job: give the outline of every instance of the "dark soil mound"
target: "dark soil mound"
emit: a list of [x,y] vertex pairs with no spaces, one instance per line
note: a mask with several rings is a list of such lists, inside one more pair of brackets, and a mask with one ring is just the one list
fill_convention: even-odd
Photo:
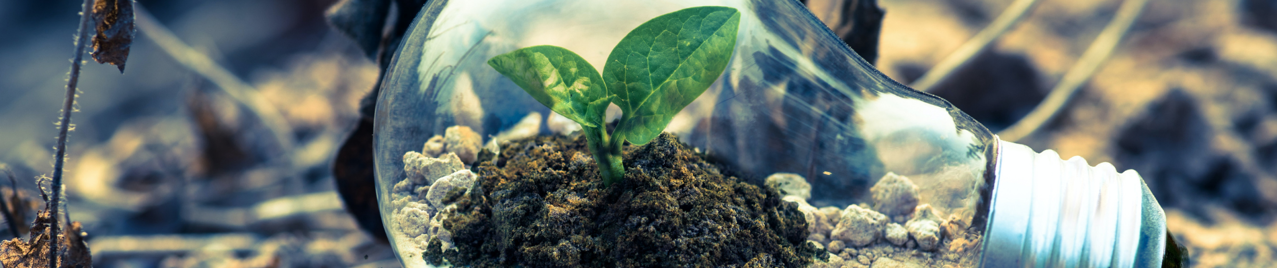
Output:
[[425,255],[427,262],[439,264],[445,258],[455,265],[483,267],[804,267],[821,251],[805,242],[807,223],[795,204],[783,201],[776,190],[745,183],[729,174],[725,167],[707,161],[668,133],[643,146],[627,148],[623,158],[627,172],[623,181],[604,189],[584,138],[542,137],[504,145],[495,163],[491,154],[482,155],[474,170],[480,176],[469,195],[455,192],[449,196],[458,207],[442,225],[452,231],[456,248],[441,253],[435,245]]

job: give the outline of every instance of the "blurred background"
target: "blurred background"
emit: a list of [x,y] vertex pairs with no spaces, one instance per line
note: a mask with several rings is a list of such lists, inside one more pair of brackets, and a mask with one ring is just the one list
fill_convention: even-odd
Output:
[[[126,71],[89,62],[80,77],[80,93],[69,145],[66,184],[69,218],[83,223],[96,267],[398,267],[389,247],[360,230],[336,194],[330,166],[336,150],[358,118],[358,102],[375,85],[379,68],[351,41],[327,25],[323,13],[336,0],[143,0],[136,2],[195,53],[205,55],[231,75],[211,78],[180,63],[141,30],[133,43]],[[1119,170],[1137,169],[1166,210],[1169,229],[1189,249],[1193,267],[1267,267],[1277,265],[1277,0],[1152,0],[1119,46],[1058,117],[1020,141],[1036,150],[1055,149],[1064,157],[1081,156],[1091,163],[1112,162]],[[51,171],[56,128],[81,1],[0,0],[0,25],[5,25],[0,45],[0,159],[15,172],[17,197],[0,176],[0,192],[19,213],[22,236],[42,203],[35,178]],[[996,132],[1009,126],[1033,109],[1059,81],[1116,13],[1120,0],[1042,0],[1023,21],[933,90]],[[997,17],[1014,0],[877,0],[884,12],[876,66],[889,76],[908,85]],[[226,94],[225,85],[235,85],[269,105],[245,105]],[[6,224],[0,228],[0,239],[12,238]],[[282,124],[265,124],[262,118],[282,119]]]

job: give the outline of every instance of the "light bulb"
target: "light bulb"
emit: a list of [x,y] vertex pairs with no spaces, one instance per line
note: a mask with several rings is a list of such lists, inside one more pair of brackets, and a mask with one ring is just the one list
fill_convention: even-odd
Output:
[[[740,171],[747,180],[761,185],[768,175],[790,173],[802,176],[812,189],[800,202],[809,207],[873,208],[872,188],[882,177],[903,178],[916,187],[916,203],[927,205],[901,209],[877,208],[890,222],[903,225],[922,208],[938,215],[943,235],[967,235],[965,247],[952,236],[925,250],[958,254],[956,263],[992,267],[1159,267],[1165,249],[1165,220],[1160,207],[1135,171],[1118,172],[1107,162],[1093,167],[1077,157],[1066,162],[1050,149],[1039,154],[1026,146],[999,140],[986,128],[941,98],[913,90],[888,78],[859,57],[796,1],[752,0],[671,0],[631,1],[555,0],[473,0],[469,1],[430,1],[411,27],[384,78],[376,112],[374,140],[379,203],[384,224],[400,259],[408,266],[425,266],[421,253],[428,243],[417,238],[434,234],[441,227],[431,221],[441,208],[410,206],[412,198],[423,198],[439,178],[408,178],[404,161],[453,161],[421,158],[411,153],[436,151],[459,143],[488,144],[497,137],[553,135],[570,125],[485,63],[494,56],[529,46],[554,45],[573,51],[600,69],[615,44],[639,24],[663,14],[695,6],[728,6],[741,12],[736,48],[725,71],[712,86],[674,117],[665,131],[676,134],[683,142]],[[457,126],[468,127],[469,140],[452,140],[450,132],[463,133]],[[852,248],[894,242],[879,237],[865,245],[846,246]],[[475,156],[458,154],[468,168]],[[399,197],[395,193],[417,193],[418,197]]]

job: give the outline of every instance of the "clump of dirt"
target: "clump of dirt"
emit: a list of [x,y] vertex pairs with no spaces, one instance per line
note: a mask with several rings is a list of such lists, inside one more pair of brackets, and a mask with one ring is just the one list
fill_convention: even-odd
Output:
[[827,253],[812,243],[807,243],[808,223],[795,203],[783,201],[778,190],[745,183],[724,166],[707,160],[667,132],[643,147],[628,146],[624,152],[625,180],[605,188],[583,137],[543,136],[502,145],[499,155],[483,152],[472,169],[479,176],[468,192],[455,191],[443,199],[457,206],[443,221],[443,227],[452,232],[453,247],[443,250],[439,239],[432,239],[424,256],[428,263],[480,267],[804,267],[817,258],[827,258]]

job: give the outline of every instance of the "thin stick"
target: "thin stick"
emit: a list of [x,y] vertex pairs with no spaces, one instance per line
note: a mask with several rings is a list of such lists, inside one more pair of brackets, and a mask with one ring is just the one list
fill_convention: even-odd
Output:
[[1035,6],[1038,0],[1018,0],[1014,2],[991,23],[971,39],[959,46],[959,48],[935,65],[920,78],[910,85],[914,89],[925,92],[929,92],[938,84],[942,82],[954,72],[964,66],[975,56],[987,49],[988,45],[1003,35],[1013,26],[1023,19],[1026,14]]
[[284,152],[292,151],[293,143],[291,137],[292,129],[276,109],[249,84],[241,80],[207,56],[184,43],[169,30],[161,24],[144,8],[140,5],[134,5],[135,22],[144,35],[155,42],[164,51],[182,65],[192,70],[206,78],[215,84],[234,100],[242,104],[254,113],[272,133]]
[[1042,103],[1022,119],[998,133],[999,138],[1006,141],[1016,141],[1025,137],[1038,130],[1043,125],[1057,116],[1062,107],[1066,106],[1073,98],[1078,90],[1099,68],[1112,53],[1123,37],[1140,14],[1148,0],[1126,0],[1119,8],[1118,12],[1112,21],[1107,25],[1083,54],[1079,60],[1063,77]]
[[57,264],[58,239],[58,223],[59,207],[58,203],[61,197],[62,176],[65,159],[66,147],[70,125],[71,114],[74,109],[74,100],[76,96],[78,80],[83,59],[83,51],[89,35],[88,29],[90,25],[89,16],[94,0],[84,0],[82,8],[80,26],[77,33],[69,77],[59,123],[59,132],[55,149],[55,160],[51,186],[53,195],[49,202],[53,202],[50,206],[49,238],[48,267],[55,268]]
[[[18,231],[17,219],[13,215],[3,194],[0,194],[0,210],[2,210],[3,216],[8,225],[8,227],[11,233],[16,239],[21,237]],[[16,187],[15,177],[12,172],[7,166],[2,166],[11,183],[13,195],[17,197],[18,191]],[[15,210],[19,206],[16,202],[13,207]]]

